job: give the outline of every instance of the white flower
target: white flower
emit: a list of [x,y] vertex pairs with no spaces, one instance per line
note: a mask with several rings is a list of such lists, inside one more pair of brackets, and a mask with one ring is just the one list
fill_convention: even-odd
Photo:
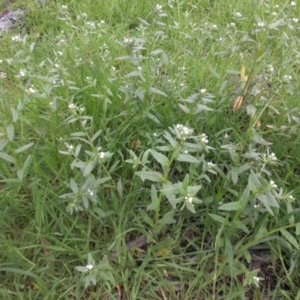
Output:
[[206,134],[202,134],[201,137],[201,142],[206,143],[208,143],[208,138]]
[[240,12],[236,12],[235,15],[235,16],[240,18],[241,16],[242,18],[242,14]]
[[299,19],[297,18],[293,18],[293,20],[292,18],[293,22],[298,23]]
[[288,81],[292,79],[292,76],[290,75],[284,75],[283,78],[285,81]]
[[72,145],[69,145],[67,144],[68,151],[71,152],[73,151],[74,147],[74,145],[70,144]]
[[207,162],[208,169],[209,168],[210,168],[214,166],[214,165],[216,165],[211,162]]
[[200,89],[201,94],[202,93],[205,93],[206,91],[206,89],[202,88],[204,89]]
[[19,73],[20,76],[23,77],[25,76],[26,72],[26,70],[21,69]]
[[185,136],[189,135],[193,133],[193,129],[191,129],[181,124],[177,124],[176,127],[180,133],[181,135]]
[[15,35],[17,36],[13,36],[11,39],[14,41],[22,41],[22,37],[21,39],[20,35]]
[[187,203],[192,204],[193,200],[193,197],[189,196],[186,196],[185,199]]
[[86,268],[89,270],[93,269],[93,265],[89,264],[85,266],[87,267]]
[[255,276],[254,275],[253,279],[258,282],[260,281],[260,278]]
[[155,10],[159,12],[162,12],[162,5],[158,4],[155,6]]
[[28,88],[30,89],[26,89],[24,90],[28,93],[31,93],[32,94],[36,92],[36,91],[32,85],[31,87]]
[[91,197],[92,196],[94,195],[94,192],[89,189],[87,191]]
[[297,2],[293,1],[289,4],[292,6],[296,6],[296,3]]
[[262,22],[260,22],[256,25],[259,27],[264,27],[266,25]]
[[276,153],[271,153],[269,156],[270,159],[273,160],[277,160],[277,158],[275,154]]
[[100,159],[103,159],[105,156],[105,152],[99,152],[98,155]]
[[70,103],[68,107],[71,109],[76,109],[77,107],[74,103]]
[[271,180],[270,183],[271,187],[276,188],[277,188],[277,186],[273,180]]

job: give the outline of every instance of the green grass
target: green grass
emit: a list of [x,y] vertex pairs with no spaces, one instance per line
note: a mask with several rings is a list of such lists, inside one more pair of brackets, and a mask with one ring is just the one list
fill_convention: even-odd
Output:
[[[88,1],[51,1],[42,7],[33,1],[17,1],[12,7],[28,7],[25,22],[11,31],[1,33],[0,68],[0,120],[0,293],[3,299],[269,299],[300,299],[299,287],[300,231],[299,197],[300,117],[298,68],[299,60],[299,5],[289,1],[195,1],[162,1],[159,8],[156,1],[111,0],[97,3]],[[148,243],[128,249],[126,244],[143,237]],[[232,108],[239,95],[245,99],[238,110]]]

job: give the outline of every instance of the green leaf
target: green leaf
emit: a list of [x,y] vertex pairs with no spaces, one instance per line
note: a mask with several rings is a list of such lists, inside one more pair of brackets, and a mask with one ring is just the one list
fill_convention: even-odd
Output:
[[164,225],[168,224],[172,224],[176,223],[175,219],[174,218],[174,210],[172,210],[168,212],[157,222],[160,224],[164,224]]
[[247,163],[241,166],[237,169],[237,173],[240,174],[247,170],[252,166],[253,162],[249,163]]
[[155,226],[153,221],[144,210],[140,209],[139,208],[139,212],[141,216],[145,223],[149,225],[152,229]]
[[85,168],[83,172],[83,176],[85,177],[92,172],[95,167],[97,163],[96,161],[90,161]]
[[212,214],[210,214],[208,215],[216,221],[222,224],[227,221],[226,220],[225,218],[218,215]]
[[7,147],[6,146],[9,142],[9,140],[7,139],[1,139],[0,142],[0,152],[3,148]]
[[149,93],[156,94],[166,97],[168,97],[167,94],[166,94],[160,90],[156,88],[150,87],[148,91]]
[[98,138],[102,131],[103,130],[99,130],[92,136],[91,141],[92,142],[93,142]]
[[269,191],[266,192],[266,197],[268,198],[268,202],[271,207],[274,207],[279,208],[279,204],[275,197],[274,198],[273,194]]
[[243,203],[239,201],[235,201],[237,202],[232,202],[224,204],[222,204],[219,208],[219,210],[230,211],[235,211],[239,210],[243,208]]
[[31,143],[27,144],[15,150],[15,153],[18,154],[25,151],[34,145],[34,143]]
[[249,232],[249,230],[245,224],[238,220],[235,220],[232,225],[233,225],[234,228],[240,229],[246,233],[247,235]]
[[177,158],[175,159],[178,161],[184,162],[195,163],[199,163],[199,160],[193,156],[189,154],[179,154]]
[[255,142],[256,143],[268,146],[269,145],[273,144],[265,140],[259,135],[255,135],[251,137],[251,140]]
[[0,158],[1,158],[6,161],[10,163],[15,163],[15,158],[3,152],[0,152]]
[[233,184],[236,184],[238,181],[238,174],[237,170],[233,169],[231,171],[231,177]]
[[12,124],[10,124],[6,126],[6,131],[9,141],[10,141],[12,142],[14,138],[14,125]]
[[32,155],[29,155],[26,159],[22,168],[22,169],[17,171],[17,175],[20,180],[22,180],[24,176],[25,175],[29,165],[31,162]]
[[156,151],[151,149],[150,152],[154,158],[158,163],[160,163],[161,166],[164,167],[169,165],[169,160],[165,155],[160,153]]
[[74,268],[76,269],[76,270],[80,272],[83,272],[84,273],[88,271],[88,269],[84,266],[78,266]]
[[144,167],[142,171],[135,172],[135,175],[139,176],[142,180],[143,181],[148,180],[154,182],[162,182],[163,180],[163,175],[161,173],[153,171],[146,171]]
[[165,131],[164,133],[164,137],[167,139],[173,148],[177,148],[178,144],[176,140],[171,136],[169,132]]
[[147,206],[147,211],[150,210],[157,210],[159,206],[159,200],[157,196],[157,191],[154,185],[152,185],[151,188],[151,204]]
[[262,187],[262,185],[259,180],[257,174],[255,174],[251,169],[251,172],[248,178],[248,185],[249,189],[253,192],[257,190],[260,190]]
[[287,241],[291,244],[298,250],[299,250],[299,245],[296,240],[287,230],[283,229],[282,228],[281,232]]
[[264,195],[260,194],[256,196],[259,200],[264,206],[271,215],[274,216],[274,214],[269,204],[268,199],[266,195]]

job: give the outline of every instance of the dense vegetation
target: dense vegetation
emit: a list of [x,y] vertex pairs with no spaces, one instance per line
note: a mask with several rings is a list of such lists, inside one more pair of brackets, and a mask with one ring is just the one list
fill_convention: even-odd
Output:
[[299,23],[300,5],[294,1],[264,0],[201,0],[163,0],[159,3],[149,0],[100,0],[48,1],[42,6],[38,0],[13,2],[8,9],[26,8],[26,18],[12,30],[1,32],[0,81],[1,102],[0,117],[0,289],[1,299],[300,299],[299,246],[300,224],[299,205],[300,121],[299,82],[298,78],[300,57]]

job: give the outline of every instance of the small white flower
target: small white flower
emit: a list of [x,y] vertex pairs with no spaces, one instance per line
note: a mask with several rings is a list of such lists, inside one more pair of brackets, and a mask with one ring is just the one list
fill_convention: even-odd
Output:
[[289,4],[292,6],[296,6],[296,3],[297,2],[293,1]]
[[92,195],[93,197],[94,193],[92,190],[88,189],[87,191],[91,197]]
[[298,23],[299,19],[297,18],[293,18],[292,21],[296,23]]
[[277,15],[277,12],[272,12],[272,15],[275,16]]
[[184,154],[188,154],[188,150],[184,150]]
[[187,128],[189,127],[184,126],[181,124],[177,124],[176,127],[180,133],[181,135],[186,136],[187,136],[193,133],[193,129]]
[[19,41],[17,42],[22,41],[22,38],[19,36],[21,35],[15,35],[17,36],[13,36],[11,39],[14,41]]
[[193,197],[189,196],[186,196],[185,198],[186,202],[192,204],[193,200]]
[[36,92],[35,88],[32,86],[30,87],[28,88],[30,89],[26,89],[24,90],[28,93],[31,93],[32,94]]
[[86,264],[86,268],[89,270],[92,270],[93,269],[93,265],[89,264],[87,266]]
[[292,76],[290,75],[284,75],[283,78],[285,81],[288,81],[292,79]]
[[3,79],[7,78],[7,74],[4,72],[0,72],[0,78]]
[[241,16],[242,18],[242,14],[240,12],[236,12],[235,15],[235,16],[240,18]]
[[271,187],[276,188],[277,188],[277,186],[273,180],[271,180],[270,183]]
[[201,142],[206,143],[208,143],[208,138],[206,134],[202,134],[201,137]]
[[253,279],[258,282],[260,281],[260,278],[255,276],[254,275]]
[[21,69],[19,73],[20,76],[23,77],[25,76],[26,72],[26,70]]
[[74,147],[74,145],[70,144],[72,145],[67,145],[68,151],[71,152],[73,151]]
[[214,165],[216,165],[211,162],[207,162],[208,169],[209,168],[210,168],[214,166]]
[[158,4],[155,6],[155,10],[159,12],[162,12],[162,5]]
[[202,88],[204,89],[200,89],[201,94],[202,93],[205,93],[206,91],[206,89]]
[[260,22],[256,25],[259,27],[264,27],[266,25],[262,22]]
[[68,107],[71,109],[76,109],[77,107],[74,103],[70,103]]
[[6,60],[8,64],[11,64],[13,62],[13,58],[9,58]]
[[101,153],[98,153],[99,158],[102,159],[105,157],[105,153],[103,152],[99,152]]
[[277,160],[277,158],[275,154],[276,153],[271,153],[269,156],[270,159],[273,160]]

